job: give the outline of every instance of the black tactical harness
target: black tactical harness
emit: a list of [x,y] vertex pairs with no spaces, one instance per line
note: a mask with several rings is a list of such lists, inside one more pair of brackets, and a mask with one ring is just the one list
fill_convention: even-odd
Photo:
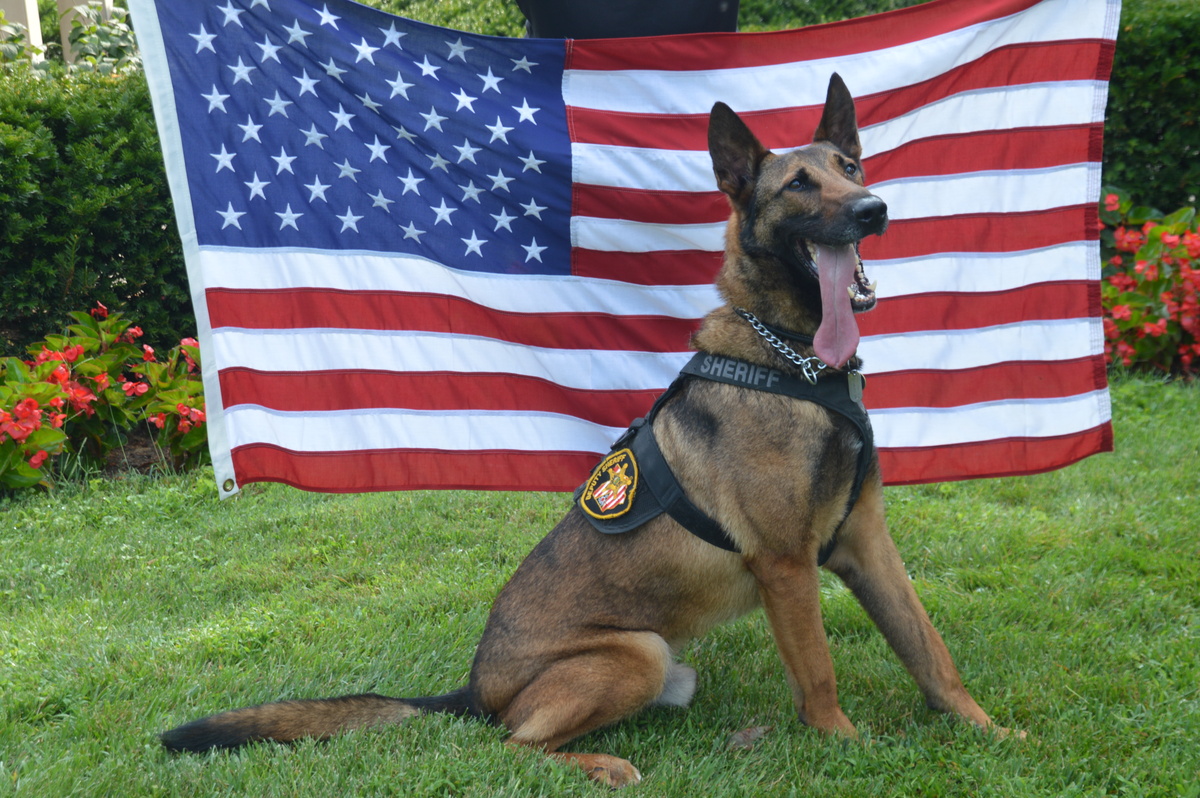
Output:
[[[857,372],[825,371],[814,381],[746,361],[699,352],[685,365],[676,379],[656,401],[646,416],[633,422],[574,495],[588,520],[602,533],[618,534],[630,531],[664,512],[693,534],[720,549],[738,553],[737,545],[718,522],[699,509],[685,494],[660,451],[651,424],[660,408],[689,378],[701,378],[818,403],[848,419],[857,429],[862,440],[855,477],[842,522],[856,503],[872,463],[874,448],[872,428],[861,400],[863,377]],[[819,550],[818,565],[824,565],[836,544],[836,534]]]

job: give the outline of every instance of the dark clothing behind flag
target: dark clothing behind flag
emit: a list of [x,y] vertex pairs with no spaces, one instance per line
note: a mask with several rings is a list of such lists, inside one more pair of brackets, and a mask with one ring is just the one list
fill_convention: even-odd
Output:
[[527,34],[534,38],[572,38],[576,39],[617,38],[705,32],[736,31],[739,6],[738,0],[515,0],[527,19]]

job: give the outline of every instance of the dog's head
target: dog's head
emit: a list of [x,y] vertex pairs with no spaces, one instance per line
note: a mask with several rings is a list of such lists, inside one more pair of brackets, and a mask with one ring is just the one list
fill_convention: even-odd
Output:
[[854,101],[841,78],[835,73],[830,79],[825,106],[811,145],[783,154],[770,153],[730,107],[719,101],[711,111],[709,129],[709,146],[718,187],[729,197],[735,211],[729,232],[739,256],[780,267],[779,275],[755,274],[757,281],[773,280],[787,286],[795,302],[817,326],[815,347],[819,358],[838,368],[852,356],[859,340],[853,314],[871,309],[875,303],[874,285],[867,282],[858,253],[857,242],[869,235],[883,233],[888,223],[886,203],[865,189]]

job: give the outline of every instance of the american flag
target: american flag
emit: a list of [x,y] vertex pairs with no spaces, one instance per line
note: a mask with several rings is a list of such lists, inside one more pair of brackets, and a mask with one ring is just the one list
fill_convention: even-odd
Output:
[[868,182],[890,205],[891,228],[862,247],[870,278],[879,280],[879,307],[859,319],[868,381],[866,395],[886,482],[896,484],[1039,472],[1112,448],[1100,315],[1097,211],[1104,106],[1119,14],[1119,0],[942,0],[879,16],[792,31],[581,41],[506,39],[437,28],[343,0],[131,0],[182,237],[200,333],[212,453],[222,496],[251,481],[277,481],[320,492],[449,488],[560,490],[573,489],[631,420],[645,412],[686,361],[688,335],[718,299],[711,282],[719,263],[728,204],[715,186],[706,145],[707,113],[716,99],[734,106],[769,148],[802,147],[816,126],[830,72],[841,73],[857,100]]

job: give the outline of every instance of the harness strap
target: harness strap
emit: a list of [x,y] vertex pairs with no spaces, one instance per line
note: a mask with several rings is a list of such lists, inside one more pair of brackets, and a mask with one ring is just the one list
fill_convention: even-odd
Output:
[[639,419],[635,424],[633,440],[630,447],[642,468],[646,488],[653,493],[667,514],[694,535],[714,546],[735,553],[739,551],[736,545],[722,526],[699,508],[688,498],[666,462],[657,443],[652,427],[645,423],[645,419]]
[[818,403],[851,421],[858,430],[862,443],[857,461],[855,478],[847,505],[847,515],[858,499],[870,469],[874,448],[873,433],[868,416],[861,402],[861,395],[864,378],[857,372],[843,372],[827,371],[814,383],[778,370],[736,359],[699,352],[681,369],[681,375],[692,375],[711,380]]
[[[695,377],[815,402],[845,417],[855,425],[862,439],[855,478],[843,518],[843,523],[857,501],[870,468],[874,447],[872,430],[861,400],[862,376],[856,372],[826,372],[814,383],[771,368],[736,359],[699,352],[692,358],[666,390],[658,397],[646,416],[633,422],[612,446],[613,453],[628,447],[637,463],[644,489],[653,495],[657,506],[693,534],[718,548],[737,553],[739,549],[723,527],[694,504],[686,495],[662,454],[655,438],[652,423],[663,404],[679,390],[686,378]],[[589,520],[601,531],[612,533],[623,532],[640,522],[628,517],[623,524],[605,528],[603,520],[588,510]],[[824,565],[837,543],[837,533],[822,546],[818,553],[818,566]],[[576,491],[576,501],[580,499],[590,481]]]

